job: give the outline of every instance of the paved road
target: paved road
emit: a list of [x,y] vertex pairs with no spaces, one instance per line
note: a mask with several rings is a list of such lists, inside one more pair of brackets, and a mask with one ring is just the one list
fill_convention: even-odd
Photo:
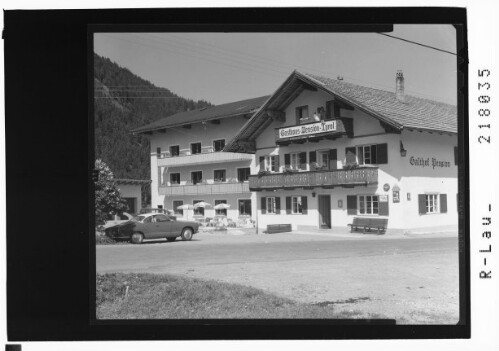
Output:
[[343,309],[352,310],[395,318],[404,323],[456,323],[458,318],[458,254],[457,237],[421,237],[353,235],[335,236],[287,234],[231,236],[200,234],[191,242],[158,242],[134,245],[97,246],[97,272],[142,272],[178,274],[206,279],[211,279],[253,286],[282,296],[309,303],[334,302]]

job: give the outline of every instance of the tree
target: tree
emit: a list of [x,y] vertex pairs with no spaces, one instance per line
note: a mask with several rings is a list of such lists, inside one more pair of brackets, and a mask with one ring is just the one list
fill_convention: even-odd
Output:
[[119,192],[114,182],[114,177],[110,168],[101,160],[97,159],[95,162],[95,176],[94,180],[95,190],[95,217],[97,226],[105,223],[105,222],[109,213],[115,214],[120,213],[126,210],[126,205]]

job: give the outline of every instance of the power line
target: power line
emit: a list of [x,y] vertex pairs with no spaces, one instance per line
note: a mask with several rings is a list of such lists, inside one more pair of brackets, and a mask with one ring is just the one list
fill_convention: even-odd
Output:
[[452,52],[441,49],[435,47],[420,43],[409,40],[402,38],[394,36],[379,32],[377,32],[377,34],[389,37],[395,39],[399,40],[413,44],[428,48],[442,52],[447,53],[452,55],[457,56],[457,54]]

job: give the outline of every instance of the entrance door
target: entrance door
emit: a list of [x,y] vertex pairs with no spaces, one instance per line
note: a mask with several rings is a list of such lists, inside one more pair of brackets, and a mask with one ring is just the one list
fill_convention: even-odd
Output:
[[331,202],[330,195],[318,195],[319,209],[319,228],[322,229],[330,229],[331,227],[331,209],[330,204]]

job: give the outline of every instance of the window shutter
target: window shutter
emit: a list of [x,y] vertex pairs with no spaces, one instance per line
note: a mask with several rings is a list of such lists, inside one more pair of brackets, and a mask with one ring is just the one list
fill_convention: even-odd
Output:
[[300,108],[297,107],[295,110],[296,118],[296,125],[299,125],[300,123]]
[[456,166],[458,163],[458,148],[456,147],[454,147],[454,162]]
[[386,164],[388,163],[387,144],[388,143],[383,143],[385,144],[379,144],[378,143],[376,152],[377,156],[377,159],[376,164]]
[[364,162],[363,155],[364,157],[363,147],[357,147],[357,156],[358,162],[360,165],[364,164]]
[[302,214],[307,214],[308,212],[308,203],[307,198],[306,196],[302,196],[301,198],[302,204]]
[[291,197],[287,196],[289,197],[286,197],[286,214],[291,214],[291,210],[292,204],[291,206],[292,200],[291,202]]
[[275,199],[276,213],[276,214],[280,214],[280,197],[276,197]]
[[346,159],[346,163],[348,164],[355,163],[356,161],[356,151],[355,147],[349,147],[345,149]]
[[307,154],[306,152],[303,152],[299,153],[299,161],[300,163],[299,168],[303,170],[306,170],[307,160]]
[[340,108],[339,104],[335,103],[334,104],[334,118],[340,118]]
[[419,214],[426,214],[426,196],[423,194],[419,194],[418,196],[419,210]]
[[[378,214],[381,216],[388,216],[389,214],[389,198],[387,194],[387,201],[385,202],[378,202]],[[379,200],[379,197],[378,198]]]
[[285,166],[287,168],[289,168],[291,163],[290,158],[290,154],[285,154],[284,157],[285,162],[284,160]]
[[447,195],[445,194],[440,194],[440,213],[447,213]]
[[357,196],[353,195],[348,195],[347,198],[347,214],[350,215],[356,215],[357,213]]
[[275,172],[279,172],[279,155],[274,155],[276,156],[271,156],[272,162],[272,169],[275,169]]
[[317,162],[316,159],[316,151],[310,151],[309,154],[309,161],[310,163]]
[[326,119],[328,120],[333,119],[333,110],[334,100],[331,100],[326,102]]
[[383,144],[378,144],[380,145],[372,145],[371,148],[371,164],[378,164],[378,158],[377,156],[378,152],[378,148]]
[[263,171],[265,168],[265,158],[264,156],[260,156],[259,159],[260,171]]
[[262,197],[261,200],[261,210],[262,214],[266,214],[266,197]]
[[329,168],[332,170],[337,169],[337,149],[330,149],[329,152]]

